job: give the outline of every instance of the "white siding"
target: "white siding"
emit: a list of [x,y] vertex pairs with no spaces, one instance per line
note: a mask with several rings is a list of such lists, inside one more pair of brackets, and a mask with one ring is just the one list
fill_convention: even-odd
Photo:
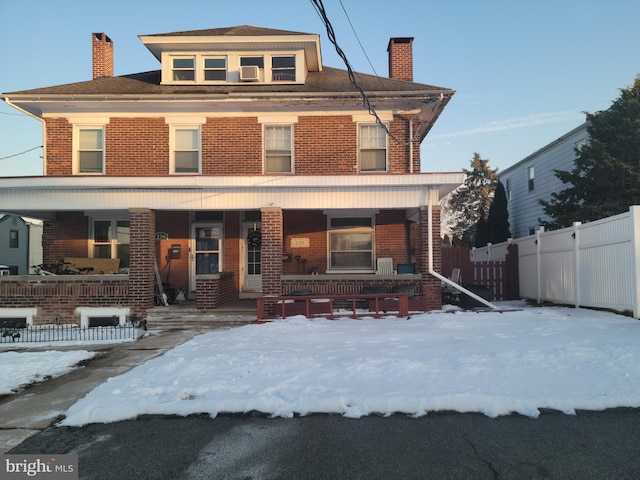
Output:
[[[587,132],[585,123],[511,167],[498,174],[500,180],[504,185],[509,178],[511,186],[511,198],[508,202],[509,221],[511,234],[513,238],[529,235],[531,229],[537,230],[539,223],[538,219],[551,220],[544,213],[540,200],[551,201],[551,194],[562,190],[567,187],[555,176],[554,170],[570,170],[574,167],[575,153],[575,147],[587,140]],[[529,167],[535,167],[535,186],[533,191],[528,190],[528,175]]]

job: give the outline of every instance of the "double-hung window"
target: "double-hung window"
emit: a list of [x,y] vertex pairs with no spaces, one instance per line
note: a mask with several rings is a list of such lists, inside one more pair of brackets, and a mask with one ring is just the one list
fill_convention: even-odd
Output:
[[201,131],[200,126],[174,126],[172,129],[172,148],[171,173],[181,173],[185,174],[196,173],[200,173],[201,143]]
[[173,57],[172,60],[172,75],[173,81],[180,81],[191,82],[195,81],[195,57]]
[[93,242],[92,257],[97,258],[120,259],[119,268],[129,268],[130,225],[129,220],[105,219],[107,220],[94,220],[92,224],[92,232]]
[[83,126],[76,129],[76,159],[74,167],[74,173],[85,174],[103,174],[105,169],[104,134],[104,126]]
[[329,256],[329,270],[338,271],[372,271],[374,267],[374,229],[372,217],[330,217],[329,222]]
[[19,248],[19,231],[17,230],[10,230],[9,235],[9,248]]
[[204,58],[204,81],[227,81],[227,73],[226,58],[222,57],[212,57],[208,58]]
[[535,173],[534,166],[530,166],[529,168],[528,166],[528,191],[530,192],[534,191],[535,187]]
[[265,173],[293,173],[293,168],[292,125],[264,125],[264,148],[265,154],[264,169]]
[[386,131],[381,125],[373,124],[363,124],[359,126],[360,162],[360,172],[383,172],[387,171],[388,145],[388,141]]
[[296,81],[296,75],[295,56],[274,56],[272,59],[272,81]]

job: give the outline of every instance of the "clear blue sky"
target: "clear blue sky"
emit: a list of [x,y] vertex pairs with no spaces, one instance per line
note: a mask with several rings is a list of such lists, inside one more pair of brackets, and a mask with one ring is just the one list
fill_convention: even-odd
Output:
[[[339,43],[356,71],[388,76],[386,47],[390,36],[414,36],[414,81],[449,88],[457,92],[422,145],[422,171],[458,171],[469,166],[474,151],[489,160],[490,167],[507,168],[584,122],[584,113],[607,109],[619,94],[619,89],[631,85],[640,71],[640,2],[636,0],[538,0],[526,3],[506,0],[407,0],[403,1],[323,0]],[[139,40],[137,35],[240,25],[248,25],[321,34],[323,63],[330,66],[344,69],[310,0],[248,0],[232,2],[181,0],[173,3],[165,0],[109,0],[104,2],[31,0],[0,0],[0,89],[2,93],[87,80],[91,78],[91,32],[106,32],[115,43],[115,75],[121,75],[159,69],[159,63]],[[41,124],[0,102],[0,159],[43,144]],[[0,176],[42,175],[41,148],[25,154],[0,160]]]

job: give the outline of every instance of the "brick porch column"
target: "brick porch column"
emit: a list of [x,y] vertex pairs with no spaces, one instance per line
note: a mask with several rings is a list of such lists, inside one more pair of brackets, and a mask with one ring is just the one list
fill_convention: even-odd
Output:
[[[282,209],[279,207],[263,207],[261,210],[261,230],[262,234],[261,255],[262,295],[280,295],[282,291],[281,278],[283,267],[282,257],[283,251],[283,230]],[[265,313],[268,318],[275,314],[275,303],[270,302],[265,304]]]
[[129,281],[129,302],[131,310],[131,315],[143,318],[147,316],[147,309],[153,307],[155,292],[155,274],[154,265],[156,260],[155,247],[155,212],[146,208],[133,208],[129,210],[130,216],[130,258]]
[[[419,234],[420,256],[420,270],[422,273],[422,287],[423,295],[428,301],[428,309],[439,309],[442,307],[441,286],[440,280],[428,273],[429,262],[428,227],[428,206],[421,206],[419,213]],[[432,221],[433,225],[432,229],[433,249],[433,269],[440,274],[441,269],[440,206],[435,204],[432,208]]]

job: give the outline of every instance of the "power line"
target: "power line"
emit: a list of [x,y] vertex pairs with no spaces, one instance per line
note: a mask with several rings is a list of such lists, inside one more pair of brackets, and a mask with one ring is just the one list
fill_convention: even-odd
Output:
[[378,78],[379,76],[360,40],[347,12],[342,0],[338,0],[344,12],[348,22],[356,39],[372,70]]
[[11,158],[22,155],[37,149],[39,148],[43,148],[43,146],[37,146],[22,152],[7,156],[3,157],[0,157],[0,160],[3,160]]
[[393,140],[402,145],[406,145],[411,142],[402,142],[395,137],[389,130],[387,126],[384,124],[371,104],[366,94],[355,78],[353,69],[345,54],[338,44],[336,39],[335,32],[327,16],[322,0],[310,0],[324,24],[330,41],[334,46],[338,54],[343,61],[347,69],[348,76],[350,81],[359,92],[364,104],[370,115],[374,116],[378,125],[380,125]]

